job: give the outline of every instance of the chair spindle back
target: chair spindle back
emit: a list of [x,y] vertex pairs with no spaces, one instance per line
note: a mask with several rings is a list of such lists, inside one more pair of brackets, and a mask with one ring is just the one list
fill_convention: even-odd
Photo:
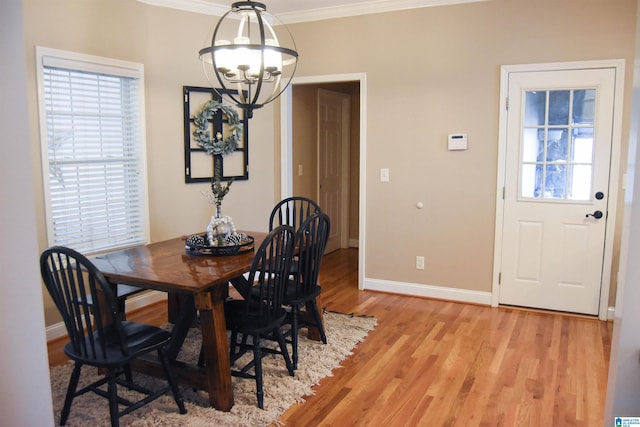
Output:
[[[83,255],[69,248],[57,246],[48,249],[43,252],[40,259],[40,268],[45,285],[64,321],[74,352],[92,360],[107,359],[107,343],[105,338],[107,329],[111,331],[111,340],[115,336],[120,338],[120,348],[124,356],[128,350],[123,343],[121,326],[117,316],[117,304],[110,286],[107,281],[97,268]],[[104,301],[105,304],[94,304],[93,301]]]
[[280,225],[291,225],[297,231],[307,218],[318,212],[322,212],[320,206],[314,201],[308,198],[298,196],[294,196],[281,200],[272,210],[269,221],[269,231]]

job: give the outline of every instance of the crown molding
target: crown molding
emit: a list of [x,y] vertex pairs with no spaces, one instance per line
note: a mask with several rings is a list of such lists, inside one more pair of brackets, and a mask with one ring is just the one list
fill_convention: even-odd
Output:
[[[273,13],[285,24],[314,21],[353,16],[419,8],[478,2],[487,0],[374,0],[364,2],[287,12],[279,12]],[[217,16],[221,16],[229,10],[229,6],[202,0],[136,0],[146,4]]]
[[490,0],[377,0],[365,2],[346,4],[336,6],[288,12],[281,12],[276,15],[281,21],[287,24],[292,23],[315,21],[361,15],[380,13],[420,8],[486,1]]
[[151,5],[182,10],[192,12],[217,16],[221,16],[229,10],[229,6],[210,2],[205,0],[136,0],[140,2]]

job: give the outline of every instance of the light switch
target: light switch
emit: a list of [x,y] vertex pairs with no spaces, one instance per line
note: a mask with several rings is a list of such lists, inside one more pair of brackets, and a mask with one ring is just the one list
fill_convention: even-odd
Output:
[[388,168],[381,168],[380,171],[380,181],[383,182],[388,182],[390,181],[389,170]]
[[303,176],[303,166],[304,165],[300,164],[298,166],[298,176]]

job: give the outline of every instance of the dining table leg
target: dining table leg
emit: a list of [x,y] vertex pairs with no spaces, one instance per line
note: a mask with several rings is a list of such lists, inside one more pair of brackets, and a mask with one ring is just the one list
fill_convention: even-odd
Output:
[[176,360],[184,342],[188,334],[190,328],[193,324],[196,317],[196,309],[193,295],[189,294],[175,295],[169,295],[173,296],[174,300],[180,303],[180,308],[174,316],[173,320],[174,326],[172,330],[172,338],[166,350],[167,357],[172,361]]
[[206,369],[210,404],[216,409],[224,411],[230,411],[234,404],[233,390],[231,380],[231,375],[229,351],[227,342],[226,327],[224,313],[224,303],[227,291],[224,287],[216,287],[207,292],[197,293],[195,297],[195,303],[200,315],[200,322],[203,344],[204,358]]

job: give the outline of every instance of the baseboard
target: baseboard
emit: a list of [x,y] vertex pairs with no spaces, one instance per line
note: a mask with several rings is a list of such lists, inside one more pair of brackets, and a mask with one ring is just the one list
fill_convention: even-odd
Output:
[[[150,291],[146,292],[143,292],[128,299],[127,297],[125,310],[127,312],[167,299],[167,295],[165,292],[155,291]],[[68,335],[63,321],[55,324],[51,325],[46,328],[46,336],[48,341]]]
[[350,246],[348,247],[353,247],[358,248],[359,246],[359,240],[357,239],[349,239],[348,245]]
[[424,297],[461,302],[487,305],[491,304],[491,292],[474,291],[429,285],[416,284],[403,282],[397,282],[364,278],[364,289],[378,291],[407,295]]
[[[401,282],[388,281],[376,279],[364,279],[364,289],[369,290],[393,293],[405,295],[415,296],[469,303],[485,305],[491,305],[491,292],[472,291],[461,289]],[[608,307],[607,314],[607,320],[613,321],[615,316],[615,307]]]

